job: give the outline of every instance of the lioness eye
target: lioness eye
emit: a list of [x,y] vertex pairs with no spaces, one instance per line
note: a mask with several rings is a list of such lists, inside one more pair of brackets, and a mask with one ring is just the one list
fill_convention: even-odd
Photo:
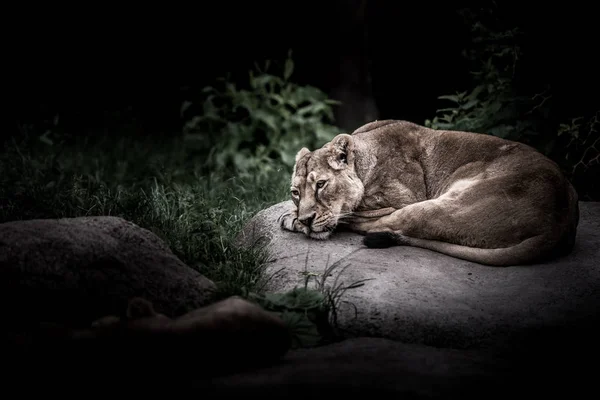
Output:
[[294,196],[299,196],[299,191],[294,189],[294,190],[291,191],[291,194]]
[[323,180],[321,180],[317,182],[317,185],[316,183],[317,188],[321,188],[325,185],[325,181]]

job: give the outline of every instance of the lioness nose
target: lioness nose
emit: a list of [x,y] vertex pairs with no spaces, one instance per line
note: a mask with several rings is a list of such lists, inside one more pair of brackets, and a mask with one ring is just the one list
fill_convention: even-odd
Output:
[[315,212],[311,212],[313,213],[306,214],[299,217],[298,220],[304,225],[309,227],[314,219],[316,214]]

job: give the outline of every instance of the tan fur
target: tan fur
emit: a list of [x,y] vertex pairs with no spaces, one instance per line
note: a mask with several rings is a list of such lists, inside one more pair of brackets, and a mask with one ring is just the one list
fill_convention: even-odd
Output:
[[484,264],[501,266],[525,264],[545,260],[571,251],[574,244],[579,215],[577,194],[555,163],[531,147],[489,135],[455,131],[434,130],[405,121],[386,120],[369,123],[355,130],[352,135],[340,134],[321,148],[313,151],[304,148],[298,151],[292,177],[292,197],[295,207],[279,217],[281,228],[302,233],[316,239],[327,239],[338,225],[342,224],[352,230],[366,235],[365,244],[379,232],[385,232],[399,245],[410,245],[434,250],[451,256]]

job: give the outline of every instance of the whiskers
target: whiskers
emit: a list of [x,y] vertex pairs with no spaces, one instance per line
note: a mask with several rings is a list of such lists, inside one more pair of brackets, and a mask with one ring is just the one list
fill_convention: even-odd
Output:
[[339,223],[348,223],[348,221],[344,220],[351,217],[355,215],[354,214],[353,212],[344,212],[346,213],[333,214],[336,219],[337,219]]
[[334,214],[339,224],[349,224],[351,223],[353,218],[357,216],[356,213],[352,212],[343,212],[345,213]]

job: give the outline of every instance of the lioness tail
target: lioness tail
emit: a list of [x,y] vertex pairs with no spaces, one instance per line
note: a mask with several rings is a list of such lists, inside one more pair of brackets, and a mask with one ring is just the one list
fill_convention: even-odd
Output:
[[451,256],[469,261],[487,265],[498,266],[506,266],[527,264],[538,261],[542,261],[532,258],[537,254],[545,254],[552,251],[557,244],[547,237],[540,235],[529,238],[511,247],[499,248],[479,248],[460,245],[433,240],[409,237],[391,232],[373,232],[366,235],[363,242],[368,248],[384,248],[399,245],[407,245],[427,249]]

